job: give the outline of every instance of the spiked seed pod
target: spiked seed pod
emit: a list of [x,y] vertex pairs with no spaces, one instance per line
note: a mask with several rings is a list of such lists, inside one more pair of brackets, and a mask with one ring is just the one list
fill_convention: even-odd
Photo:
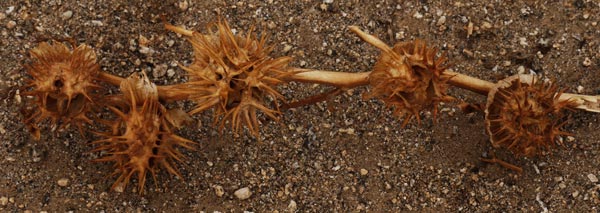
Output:
[[392,49],[382,41],[373,36],[366,33],[355,27],[350,27],[351,30],[356,33],[364,40],[383,51],[373,70],[369,76],[369,81],[371,88],[371,92],[365,95],[365,98],[377,98],[382,100],[389,106],[395,108],[393,112],[401,118],[405,118],[403,125],[406,125],[414,116],[420,124],[420,112],[424,110],[431,110],[435,117],[437,113],[437,107],[440,102],[446,102],[454,99],[447,95],[446,91],[448,87],[447,83],[451,76],[443,75],[448,66],[444,65],[447,59],[444,55],[436,59],[437,49],[428,48],[422,40],[417,40],[413,42],[403,42],[397,43]]
[[28,103],[22,111],[25,117],[25,123],[38,141],[41,135],[37,124],[47,119],[51,119],[52,125],[59,125],[59,128],[63,128],[69,124],[75,124],[80,127],[80,132],[83,123],[89,123],[92,121],[87,117],[86,112],[92,110],[94,104],[93,100],[94,92],[98,87],[95,83],[99,72],[99,66],[96,62],[96,55],[92,49],[87,45],[83,44],[72,50],[62,43],[54,41],[52,44],[47,42],[40,43],[37,47],[31,50],[30,54],[33,60],[32,64],[25,66],[31,78],[26,82],[24,95],[33,97],[33,103]]
[[197,107],[189,113],[194,114],[211,108],[215,109],[214,120],[222,129],[228,120],[234,131],[240,131],[242,126],[246,126],[255,136],[259,136],[259,125],[256,113],[260,112],[274,120],[278,120],[278,115],[281,114],[278,101],[284,98],[274,87],[282,82],[285,77],[296,73],[288,71],[286,67],[291,57],[270,58],[269,54],[273,48],[265,46],[266,38],[264,34],[258,40],[251,29],[245,35],[241,33],[234,35],[226,22],[218,22],[208,29],[207,35],[189,31],[170,25],[166,25],[169,29],[187,36],[194,49],[194,62],[187,67],[181,67],[189,73],[189,79],[187,83],[173,86],[167,93],[178,94],[197,103]]
[[120,175],[111,188],[121,187],[125,188],[134,174],[137,175],[139,192],[143,193],[147,172],[151,173],[156,182],[155,176],[158,169],[163,168],[173,175],[181,176],[173,164],[177,161],[181,161],[185,157],[177,150],[177,146],[192,150],[193,142],[176,135],[172,132],[166,117],[166,110],[158,101],[158,93],[155,85],[149,81],[146,75],[134,74],[121,83],[121,90],[128,103],[128,109],[118,109],[114,107],[109,107],[119,118],[112,125],[112,132],[101,134],[107,138],[93,142],[99,145],[93,151],[102,152],[104,157],[97,159],[98,162],[114,162],[116,170],[112,175]]
[[566,122],[561,111],[570,105],[570,100],[559,100],[562,93],[558,89],[558,87],[547,82],[541,82],[535,76],[529,75],[514,75],[499,82],[489,93],[485,113],[485,120],[487,132],[490,136],[490,141],[494,147],[501,147],[506,148],[518,155],[531,156],[537,155],[549,150],[553,145],[562,145],[562,142],[557,138],[561,135],[571,135],[560,130]]

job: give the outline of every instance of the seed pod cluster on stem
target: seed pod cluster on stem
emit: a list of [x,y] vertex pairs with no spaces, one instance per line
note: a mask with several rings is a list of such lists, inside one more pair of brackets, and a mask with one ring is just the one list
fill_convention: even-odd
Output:
[[568,122],[563,116],[563,110],[569,108],[570,100],[559,100],[562,93],[557,86],[549,82],[543,82],[535,76],[518,74],[507,78],[498,82],[494,88],[489,92],[485,112],[485,119],[486,129],[490,137],[490,141],[494,147],[500,147],[508,149],[517,155],[530,156],[541,154],[556,145],[562,145],[562,141],[557,138],[562,135],[572,135],[560,129]]
[[82,133],[83,124],[92,122],[88,113],[95,109],[96,91],[99,87],[96,83],[99,72],[99,66],[96,61],[96,55],[90,47],[84,44],[78,46],[72,50],[66,44],[56,41],[52,42],[43,42],[29,52],[33,60],[31,64],[25,66],[30,79],[25,83],[23,95],[33,98],[26,100],[25,105],[22,110],[24,117],[24,122],[36,140],[40,140],[40,130],[38,126],[41,122],[49,119],[55,128],[62,129],[71,124],[77,125]]
[[431,111],[436,118],[437,113],[437,109],[440,102],[448,102],[454,100],[451,96],[447,95],[448,82],[451,77],[447,75],[443,75],[445,70],[448,68],[446,63],[447,59],[444,55],[437,57],[437,49],[427,47],[424,41],[418,40],[411,42],[400,42],[396,44],[391,48],[380,40],[373,36],[365,33],[356,27],[350,27],[351,30],[356,33],[364,40],[380,49],[382,53],[369,76],[369,80],[371,91],[364,96],[367,98],[377,98],[382,100],[385,104],[394,108],[394,113],[401,118],[405,118],[403,124],[404,127],[414,116],[419,123],[421,122],[420,113],[425,110]]
[[[546,152],[560,141],[557,137],[568,134],[561,129],[567,121],[563,117],[563,109],[580,109],[600,113],[600,97],[562,93],[556,86],[527,75],[512,76],[496,84],[448,70],[447,57],[419,40],[398,43],[392,47],[355,27],[349,29],[382,52],[372,71],[353,73],[304,69],[289,67],[290,57],[270,57],[273,46],[267,46],[265,33],[258,37],[253,28],[244,33],[234,34],[225,20],[209,26],[206,35],[165,23],[167,29],[185,36],[193,48],[194,58],[192,64],[179,66],[187,72],[188,80],[181,84],[156,86],[143,73],[124,78],[100,71],[94,51],[86,45],[80,45],[72,50],[61,42],[44,42],[31,51],[32,64],[26,66],[29,77],[22,93],[30,97],[23,110],[24,120],[36,139],[40,138],[39,125],[49,118],[52,125],[66,128],[70,123],[78,126],[95,121],[111,127],[108,132],[95,132],[100,139],[93,141],[94,151],[101,156],[94,161],[114,163],[115,170],[111,175],[118,176],[111,188],[124,187],[137,178],[139,192],[143,193],[148,172],[156,181],[156,173],[161,169],[180,177],[176,164],[184,159],[181,149],[193,149],[194,142],[176,135],[173,129],[182,127],[190,119],[189,115],[213,110],[214,125],[223,130],[228,124],[235,133],[246,129],[255,136],[259,136],[260,114],[278,122],[282,113],[280,106],[285,100],[276,87],[280,84],[292,81],[327,85],[337,87],[330,92],[297,102],[296,106],[329,99],[347,89],[360,86],[368,86],[369,90],[363,97],[379,99],[392,108],[397,116],[404,118],[403,127],[414,118],[421,123],[421,113],[429,111],[436,117],[439,103],[455,100],[446,93],[450,85],[489,96],[485,109],[485,122],[492,146],[506,148],[518,155],[531,156]],[[187,113],[177,109],[167,110],[162,103],[186,100],[195,102],[196,106]],[[120,86],[121,94],[104,96],[100,94],[99,82]],[[113,119],[105,120],[90,114],[106,108],[115,115]],[[489,161],[511,166],[498,159]]]
[[109,106],[110,110],[119,117],[115,121],[107,122],[111,127],[111,132],[99,133],[103,139],[92,142],[98,146],[92,151],[97,152],[104,156],[94,161],[101,162],[114,162],[115,172],[111,175],[119,175],[112,188],[120,187],[125,188],[135,174],[137,176],[139,192],[143,193],[148,172],[156,180],[156,171],[162,168],[171,174],[181,177],[174,164],[183,160],[184,156],[178,149],[179,147],[192,150],[194,142],[176,135],[172,130],[172,125],[167,118],[168,114],[166,109],[158,100],[157,86],[150,82],[145,74],[135,73],[121,83],[120,88],[127,103],[123,109]]
[[190,111],[191,115],[213,108],[215,122],[222,130],[228,121],[235,132],[241,131],[244,125],[255,136],[259,136],[259,122],[256,114],[260,112],[270,118],[277,121],[281,112],[279,106],[284,97],[275,88],[278,84],[283,83],[284,78],[295,73],[286,68],[292,57],[285,57],[273,58],[269,55],[274,47],[265,45],[267,38],[264,33],[259,39],[254,33],[252,28],[245,33],[233,34],[227,22],[221,21],[208,28],[207,34],[189,31],[182,28],[167,24],[168,29],[186,36],[194,51],[194,62],[187,67],[181,66],[189,75],[188,82],[173,86],[167,91],[173,99],[188,99],[197,103],[196,108]]

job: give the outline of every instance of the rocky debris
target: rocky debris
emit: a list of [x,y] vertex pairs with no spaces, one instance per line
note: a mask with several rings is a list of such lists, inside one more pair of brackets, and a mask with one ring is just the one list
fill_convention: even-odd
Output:
[[597,183],[599,181],[596,175],[590,173],[590,174],[587,175],[588,179],[593,183]]
[[64,12],[61,14],[61,16],[63,20],[67,20],[71,18],[73,15],[73,11],[69,10]]
[[217,185],[213,186],[213,187],[215,191],[215,193],[218,197],[222,197],[225,193],[223,187],[219,185]]
[[59,186],[64,187],[68,186],[69,183],[69,179],[67,178],[62,178],[58,180],[57,183]]
[[251,190],[247,187],[246,187],[239,189],[234,192],[234,195],[240,200],[244,200],[250,198],[252,194]]

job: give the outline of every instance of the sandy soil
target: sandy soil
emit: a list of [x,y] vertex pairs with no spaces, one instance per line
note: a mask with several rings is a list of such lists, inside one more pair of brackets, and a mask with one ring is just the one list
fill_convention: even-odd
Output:
[[[270,36],[269,43],[275,45],[274,56],[293,55],[292,66],[354,72],[370,70],[379,54],[378,50],[362,41],[347,30],[347,26],[356,25],[390,44],[420,38],[448,53],[455,71],[493,81],[519,72],[540,74],[554,80],[571,93],[600,94],[600,3],[594,0],[510,1],[362,1],[354,0],[308,1],[250,0],[238,1],[122,1],[22,0],[17,1],[0,1],[0,88],[2,92],[0,135],[0,212],[41,211],[54,212],[77,211],[113,212],[146,211],[174,212],[201,211],[306,212],[393,211],[565,211],[586,212],[597,211],[600,204],[600,132],[598,128],[599,115],[585,112],[571,112],[572,121],[565,130],[575,134],[575,138],[565,138],[568,145],[547,156],[532,158],[515,157],[504,150],[496,150],[497,156],[525,169],[522,174],[480,162],[479,158],[491,149],[484,127],[482,113],[464,114],[453,104],[445,104],[437,124],[428,119],[421,125],[410,124],[405,129],[379,101],[361,99],[364,88],[357,88],[335,98],[332,111],[323,103],[287,111],[281,124],[266,121],[262,126],[262,143],[247,135],[235,137],[230,133],[221,134],[209,125],[212,119],[208,113],[196,116],[200,124],[183,129],[180,134],[199,143],[197,151],[186,151],[187,160],[180,170],[184,179],[175,178],[163,171],[159,173],[157,182],[149,181],[146,195],[140,196],[135,190],[135,182],[123,192],[109,191],[114,179],[105,177],[113,171],[112,165],[90,162],[98,156],[90,153],[93,134],[84,139],[76,130],[54,133],[46,129],[41,141],[34,141],[21,123],[19,96],[15,88],[22,84],[26,72],[21,65],[29,62],[28,53],[40,41],[55,38],[71,38],[94,47],[103,70],[121,76],[145,69],[159,85],[184,82],[187,78],[177,64],[188,64],[192,61],[190,45],[181,37],[165,30],[161,22],[161,14],[170,23],[201,31],[221,14],[237,32],[254,25]],[[322,86],[290,83],[279,89],[290,101],[330,89]],[[451,96],[473,103],[485,102],[485,97],[458,89],[450,89]],[[238,200],[233,192],[247,186],[253,194],[248,200]],[[139,41],[142,36],[149,39],[153,54],[140,50]],[[224,190],[222,197],[216,194],[218,187]],[[189,109],[191,103],[177,103]],[[68,179],[65,187],[57,183]]]

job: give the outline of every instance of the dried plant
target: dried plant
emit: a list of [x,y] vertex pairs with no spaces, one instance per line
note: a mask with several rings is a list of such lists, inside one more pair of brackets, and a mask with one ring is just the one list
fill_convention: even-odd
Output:
[[571,105],[570,100],[559,100],[561,93],[557,86],[547,82],[543,82],[531,75],[514,75],[499,82],[489,93],[485,111],[485,120],[487,132],[490,136],[490,141],[495,148],[501,147],[506,148],[517,155],[532,156],[548,151],[553,146],[558,145],[562,145],[562,140],[557,140],[560,135],[572,135],[561,130],[561,128],[566,122],[561,111]]
[[126,109],[120,109],[110,106],[108,107],[119,117],[111,125],[113,131],[99,134],[106,138],[93,142],[97,147],[92,151],[99,152],[104,156],[94,161],[103,162],[114,162],[116,170],[112,175],[119,175],[112,188],[121,187],[125,188],[134,174],[137,175],[139,192],[143,193],[148,171],[156,181],[156,171],[161,168],[174,175],[181,177],[175,166],[175,162],[182,161],[184,157],[177,149],[177,147],[191,149],[194,142],[173,134],[170,125],[176,122],[169,122],[168,112],[158,101],[158,94],[156,86],[148,80],[147,75],[143,74],[134,74],[122,82],[120,86],[124,98],[128,103]]
[[[485,111],[487,129],[493,147],[505,147],[518,155],[532,156],[543,153],[556,144],[560,145],[559,136],[569,134],[560,130],[565,123],[561,109],[574,108],[600,113],[600,97],[562,93],[554,86],[527,75],[513,76],[496,84],[451,71],[446,63],[447,59],[444,55],[439,56],[436,49],[427,47],[423,41],[401,42],[392,47],[355,27],[349,27],[353,32],[383,52],[371,72],[346,73],[288,67],[291,57],[274,58],[269,55],[274,47],[266,45],[267,37],[263,34],[259,39],[252,28],[245,33],[234,34],[226,22],[221,21],[210,26],[207,33],[203,34],[167,24],[166,28],[187,37],[194,50],[194,62],[187,66],[182,66],[189,78],[187,82],[175,85],[157,86],[150,82],[145,74],[135,74],[126,79],[99,71],[95,54],[89,46],[81,45],[72,50],[62,43],[42,43],[30,52],[34,62],[26,67],[31,78],[24,88],[24,94],[33,98],[27,100],[27,107],[23,110],[25,123],[30,129],[36,139],[40,138],[39,124],[49,119],[54,127],[65,128],[70,124],[78,125],[81,131],[83,124],[95,121],[106,124],[112,129],[108,132],[98,133],[102,138],[93,142],[95,146],[93,150],[102,156],[95,161],[114,163],[115,169],[112,176],[118,176],[112,188],[124,188],[137,175],[139,193],[143,193],[148,172],[156,180],[156,174],[161,168],[174,175],[180,176],[175,164],[185,159],[179,148],[192,149],[193,142],[176,135],[172,129],[181,127],[192,118],[180,109],[168,110],[158,101],[193,100],[197,105],[188,114],[196,114],[210,109],[214,111],[214,124],[223,130],[228,122],[236,133],[245,127],[255,136],[259,135],[259,114],[277,121],[281,114],[280,103],[284,102],[283,97],[275,88],[279,84],[292,81],[330,85],[337,88],[329,92],[298,102],[297,106],[326,100],[350,88],[367,85],[371,89],[363,97],[380,99],[394,109],[395,114],[404,119],[404,126],[414,118],[420,123],[420,112],[430,111],[436,116],[439,103],[455,100],[446,93],[449,86],[455,86],[489,96]],[[122,93],[114,96],[102,97],[97,95],[100,81],[119,86]],[[116,115],[115,120],[105,120],[89,115],[96,109],[99,102]],[[517,170],[521,169],[498,159],[483,159]]]
[[377,98],[383,100],[387,105],[395,108],[393,112],[401,118],[406,117],[403,123],[404,127],[414,116],[419,123],[421,123],[420,114],[423,110],[428,110],[432,112],[435,118],[437,114],[437,108],[440,102],[448,102],[455,99],[447,95],[448,82],[451,77],[443,74],[447,67],[445,63],[447,59],[444,55],[437,57],[437,49],[428,48],[422,40],[417,40],[413,42],[399,42],[391,48],[375,37],[365,33],[356,27],[350,27],[350,30],[356,33],[364,40],[380,49],[382,53],[369,76],[369,80],[372,91],[364,96],[367,98]]
[[195,114],[213,107],[215,123],[222,129],[228,120],[234,131],[240,131],[242,126],[246,126],[255,137],[259,135],[259,122],[257,118],[257,111],[274,120],[278,120],[281,113],[278,102],[283,100],[283,96],[273,87],[283,82],[284,77],[297,73],[286,69],[291,57],[273,58],[269,56],[273,46],[266,46],[267,37],[263,34],[258,40],[253,32],[252,28],[244,35],[240,33],[234,35],[226,21],[221,21],[208,28],[207,35],[189,31],[167,24],[167,29],[186,35],[194,50],[194,62],[183,69],[188,72],[189,79],[187,83],[172,86],[166,92],[176,97],[183,98],[195,101],[198,105],[189,114]]
[[60,42],[54,41],[51,43],[43,42],[29,52],[34,62],[25,66],[30,77],[25,86],[23,94],[27,96],[31,96],[34,98],[28,100],[25,107],[22,111],[25,118],[24,122],[30,130],[36,140],[40,140],[40,131],[38,125],[45,120],[49,119],[52,125],[61,129],[71,124],[77,125],[81,132],[83,123],[92,123],[87,114],[94,108],[95,91],[98,87],[96,82],[99,71],[99,66],[96,62],[96,55],[90,47],[84,44],[80,45],[71,51],[66,45]]

